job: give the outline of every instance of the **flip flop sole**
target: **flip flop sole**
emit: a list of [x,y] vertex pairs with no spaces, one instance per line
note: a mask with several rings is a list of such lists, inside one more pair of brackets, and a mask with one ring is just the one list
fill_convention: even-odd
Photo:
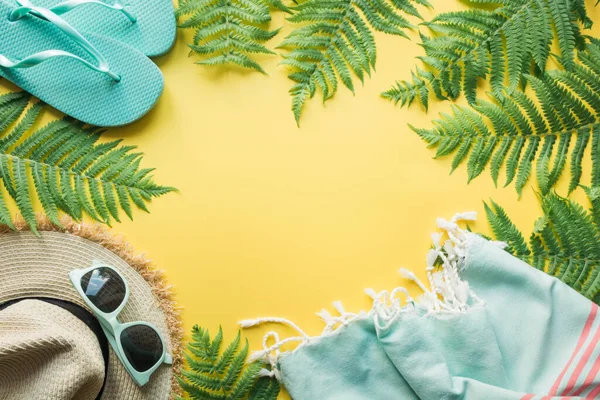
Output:
[[[128,10],[138,19],[134,24],[121,13],[98,5],[90,4],[80,6],[60,16],[77,30],[109,37],[123,42],[137,49],[141,52],[150,57],[162,55],[169,51],[175,41],[176,31],[176,23],[173,4],[171,0],[128,0]],[[65,0],[33,0],[34,5],[49,8]],[[102,0],[112,5],[114,0]]]
[[[161,95],[163,88],[163,80],[162,73],[151,60],[135,49],[111,38],[86,33],[82,35],[107,59],[112,71],[121,76],[121,82],[116,82],[105,74],[87,68],[82,63],[70,58],[58,57],[50,59],[30,68],[16,69],[0,68],[0,76],[4,77],[60,111],[88,124],[99,126],[118,126],[130,123],[140,118],[150,110]],[[11,23],[7,18],[14,7],[4,0],[0,2],[0,29],[2,36],[0,43],[0,53],[15,61],[45,50],[62,50],[78,55],[94,64],[98,64],[59,29],[50,23],[33,16],[27,16],[20,20]]]

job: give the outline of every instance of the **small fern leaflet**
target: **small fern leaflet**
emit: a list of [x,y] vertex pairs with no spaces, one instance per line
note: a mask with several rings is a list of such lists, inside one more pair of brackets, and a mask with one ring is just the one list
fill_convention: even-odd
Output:
[[290,90],[292,98],[292,111],[298,124],[304,103],[314,96],[318,87],[322,92],[323,103],[334,95],[338,87],[338,77],[349,90],[354,91],[353,74],[362,82],[375,66],[376,58],[376,45],[372,30],[405,37],[404,29],[413,27],[403,15],[411,15],[421,18],[414,4],[429,6],[428,0],[308,0],[292,9],[295,14],[287,20],[302,25],[290,33],[278,47],[287,49],[282,64],[290,66],[294,71],[288,76],[295,83]]
[[455,99],[463,93],[470,104],[475,104],[478,80],[489,79],[493,92],[499,94],[507,85],[509,93],[524,83],[523,76],[532,72],[545,70],[550,54],[552,41],[556,39],[565,68],[571,70],[574,66],[575,48],[582,46],[584,41],[580,29],[580,23],[586,28],[591,27],[592,22],[587,15],[584,0],[466,0],[474,8],[464,11],[443,13],[424,25],[434,33],[433,37],[421,36],[426,56],[419,57],[427,69],[416,68],[410,81],[400,81],[381,95],[401,105],[410,105],[416,98],[427,108],[431,91],[440,100]]
[[175,190],[174,188],[157,185],[150,174],[152,169],[140,168],[142,153],[133,152],[135,146],[122,146],[119,141],[98,143],[101,131],[70,119],[55,120],[32,132],[32,127],[43,111],[44,105],[38,102],[30,106],[30,95],[24,92],[14,92],[0,96],[0,178],[6,193],[0,193],[0,222],[14,228],[5,194],[14,200],[19,211],[33,232],[37,232],[35,215],[32,197],[36,195],[45,213],[52,222],[60,226],[59,212],[64,212],[78,221],[86,214],[93,219],[109,224],[113,220],[119,222],[121,210],[131,219],[134,206],[148,212],[146,205],[151,199]]
[[501,167],[506,166],[506,186],[514,181],[519,195],[527,182],[535,166],[537,182],[542,194],[548,193],[555,185],[569,164],[571,174],[569,193],[581,183],[582,165],[586,148],[592,146],[592,181],[600,183],[600,43],[594,40],[576,56],[580,63],[575,64],[572,71],[552,70],[538,78],[530,75],[524,76],[536,95],[529,96],[520,91],[492,96],[493,102],[478,100],[472,108],[453,107],[454,115],[442,115],[442,120],[434,121],[434,129],[419,129],[411,127],[431,147],[437,147],[436,158],[453,154],[452,170],[466,161],[469,181],[479,176],[488,165],[493,179],[497,183]]
[[277,380],[269,377],[260,377],[248,395],[248,400],[276,400],[280,391],[281,387]]
[[533,232],[527,242],[503,209],[497,203],[485,204],[486,214],[496,239],[508,243],[507,251],[536,268],[556,277],[592,301],[600,304],[600,188],[585,188],[592,207],[588,211],[576,202],[562,198],[553,193],[542,198],[543,216],[536,221]]
[[255,400],[276,400],[280,390],[280,385],[276,380],[268,377],[260,377],[259,372],[264,366],[258,362],[246,364],[249,351],[248,342],[241,348],[241,337],[239,332],[234,340],[222,352],[223,334],[221,327],[212,340],[207,330],[201,328],[196,325],[192,330],[192,339],[188,346],[188,351],[185,355],[186,361],[186,367],[181,370],[177,378],[180,385],[186,395],[193,399],[232,400],[250,399]]
[[257,54],[276,54],[263,44],[275,36],[279,30],[269,31],[263,27],[271,20],[269,5],[289,12],[289,8],[279,0],[270,0],[269,4],[261,0],[180,0],[176,15],[178,19],[185,16],[189,17],[178,26],[182,28],[193,28],[195,32],[192,44],[189,45],[191,52],[203,57],[197,64],[210,65],[234,64],[266,74],[265,70],[250,55]]

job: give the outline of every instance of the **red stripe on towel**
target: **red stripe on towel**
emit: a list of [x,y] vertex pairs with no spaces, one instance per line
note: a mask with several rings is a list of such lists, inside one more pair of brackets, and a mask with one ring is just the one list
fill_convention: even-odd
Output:
[[570,393],[575,387],[581,373],[585,367],[588,362],[590,357],[594,350],[600,340],[600,327],[595,333],[593,338],[586,349],[582,357],[576,367],[565,389],[563,390],[562,395],[569,395]]
[[597,313],[598,307],[596,304],[592,304],[592,309],[585,324],[575,349],[571,357],[561,373],[557,379],[549,394],[551,396],[555,396],[561,383],[568,369],[573,362],[576,356],[582,347],[586,340],[589,335],[592,326]]
[[596,398],[600,393],[600,385],[594,389],[586,396],[586,400],[591,400]]
[[575,391],[572,395],[574,396],[578,396],[592,385],[597,375],[600,370],[600,356],[599,354],[581,387]]

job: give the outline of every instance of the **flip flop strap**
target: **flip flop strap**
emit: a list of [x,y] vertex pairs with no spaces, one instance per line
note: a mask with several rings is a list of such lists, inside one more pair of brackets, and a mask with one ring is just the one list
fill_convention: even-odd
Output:
[[115,0],[113,5],[111,5],[99,0],[66,0],[50,8],[51,11],[58,15],[61,15],[68,12],[77,7],[87,4],[94,4],[114,10],[122,12],[132,23],[136,23],[136,17],[127,10],[128,6],[121,1],[123,0]]
[[60,17],[48,9],[41,7],[37,7],[28,0],[16,0],[22,6],[17,8],[10,14],[9,19],[14,21],[24,17],[25,15],[30,14],[50,22],[60,29],[85,51],[97,61],[97,66],[94,65],[80,57],[68,52],[60,50],[49,50],[38,53],[16,62],[12,62],[6,57],[2,56],[2,66],[6,68],[27,68],[32,67],[48,59],[59,56],[72,58],[81,62],[86,66],[93,70],[104,73],[111,77],[115,81],[120,81],[120,76],[111,71],[108,62],[100,52],[86,39],[76,30]]
[[0,66],[6,68],[13,69],[33,67],[49,59],[57,57],[66,57],[74,59],[82,63],[89,68],[98,72],[104,73],[110,76],[114,80],[118,82],[122,78],[109,70],[104,70],[90,63],[86,60],[71,53],[60,50],[48,50],[39,52],[15,62],[0,54]]

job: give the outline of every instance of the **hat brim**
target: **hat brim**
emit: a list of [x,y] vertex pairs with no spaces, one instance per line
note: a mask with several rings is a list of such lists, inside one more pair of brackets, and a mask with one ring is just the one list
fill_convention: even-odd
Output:
[[62,218],[60,228],[41,216],[38,220],[39,237],[29,231],[23,220],[16,223],[17,231],[12,231],[6,227],[0,229],[0,304],[20,298],[43,297],[65,300],[87,308],[85,304],[70,282],[68,273],[73,270],[89,267],[94,260],[99,260],[116,268],[126,277],[130,292],[128,302],[119,316],[120,322],[145,321],[154,324],[163,335],[168,350],[173,356],[173,366],[163,365],[152,375],[150,382],[143,387],[137,386],[122,365],[114,352],[110,349],[108,372],[102,400],[124,399],[133,400],[166,400],[179,391],[174,376],[181,362],[181,351],[182,329],[177,306],[173,300],[171,291],[161,271],[157,270],[144,255],[136,255],[128,244],[99,224],[77,223],[68,218]]

